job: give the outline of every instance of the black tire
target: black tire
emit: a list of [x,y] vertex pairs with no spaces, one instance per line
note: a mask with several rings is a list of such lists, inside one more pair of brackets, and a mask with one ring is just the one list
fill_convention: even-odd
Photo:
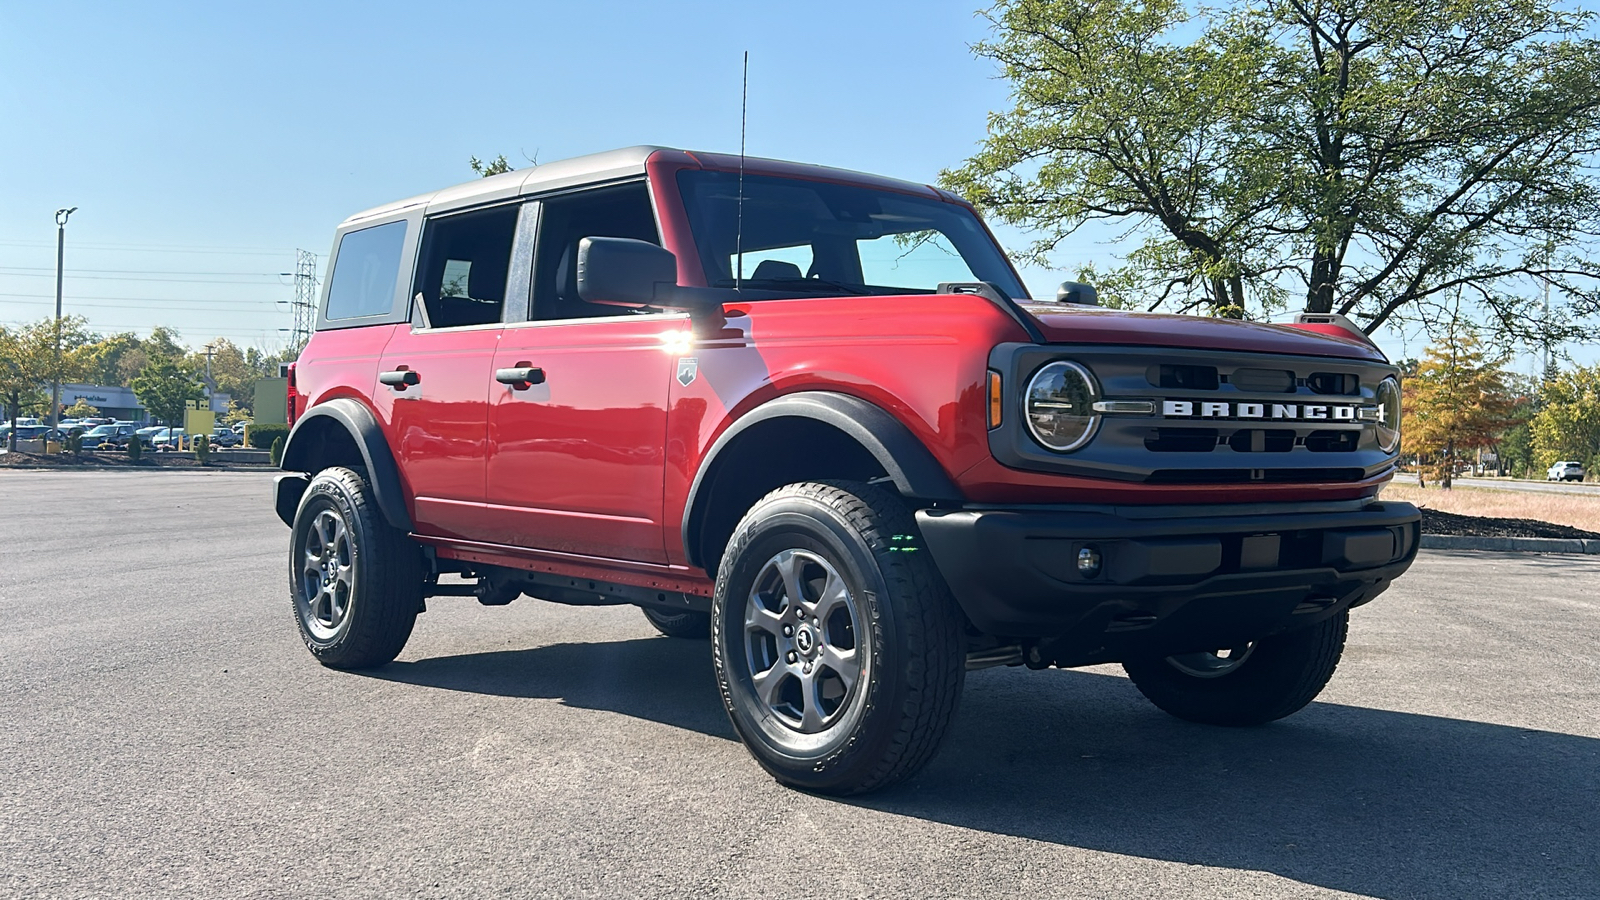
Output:
[[[880,788],[912,775],[933,757],[954,714],[965,676],[964,618],[924,548],[911,514],[898,496],[871,485],[848,482],[792,483],[757,501],[736,528],[719,566],[711,616],[715,669],[722,698],[735,728],[758,763],[782,783],[818,793],[850,795]],[[802,602],[790,603],[790,583],[796,585]],[[763,700],[757,680],[769,691]],[[747,615],[762,621],[747,625]]]
[[[1343,611],[1323,622],[1256,641],[1232,664],[1218,655],[1202,654],[1125,661],[1124,669],[1139,691],[1160,709],[1176,717],[1198,723],[1231,726],[1254,726],[1279,719],[1299,711],[1318,695],[1334,673],[1341,656],[1348,630],[1348,611]],[[1216,670],[1205,673],[1204,665],[1213,664]]]
[[704,640],[710,638],[711,626],[710,613],[687,610],[674,611],[649,607],[640,607],[648,621],[663,635],[674,638]]
[[325,666],[343,669],[377,667],[392,661],[406,644],[423,601],[423,558],[419,547],[403,532],[390,526],[378,509],[375,496],[365,477],[352,469],[335,467],[319,471],[311,480],[299,504],[293,523],[290,568],[291,611],[306,647]]

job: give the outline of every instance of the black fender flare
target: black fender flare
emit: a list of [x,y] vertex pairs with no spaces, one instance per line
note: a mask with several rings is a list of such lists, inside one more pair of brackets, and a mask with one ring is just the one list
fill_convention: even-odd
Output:
[[[291,472],[309,472],[311,466],[312,440],[302,437],[329,426],[328,419],[349,434],[360,454],[380,509],[391,526],[409,533],[413,529],[397,464],[374,415],[365,405],[351,398],[337,398],[313,406],[300,416],[286,440],[279,468]],[[279,506],[283,504],[281,488]]]
[[783,395],[750,410],[726,429],[716,440],[702,458],[690,488],[681,526],[681,537],[689,563],[702,566],[697,542],[691,538],[701,526],[710,491],[704,490],[707,474],[716,470],[721,453],[749,428],[776,418],[806,418],[835,427],[867,450],[881,465],[900,495],[932,503],[959,504],[964,497],[930,452],[903,423],[883,409],[861,398],[836,392],[810,391]]

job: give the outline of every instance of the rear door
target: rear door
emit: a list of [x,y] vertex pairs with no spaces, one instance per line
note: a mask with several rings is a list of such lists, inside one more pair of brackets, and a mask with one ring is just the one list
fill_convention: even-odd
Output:
[[521,209],[513,203],[482,209],[432,216],[425,220],[413,281],[412,322],[399,327],[383,351],[374,398],[414,506],[413,518],[418,534],[481,540],[486,451],[487,407],[509,282],[520,281],[509,293],[526,292],[525,274],[519,279],[510,265]]
[[641,182],[546,199],[540,213],[531,318],[505,326],[494,365],[501,374],[531,369],[529,381],[497,383],[491,388],[486,523],[490,541],[575,555],[665,563],[662,512],[667,399],[676,358],[673,352],[688,329],[688,318],[679,314],[641,314],[625,308],[584,302],[576,293],[575,253],[579,240],[592,235],[660,241],[646,186]]

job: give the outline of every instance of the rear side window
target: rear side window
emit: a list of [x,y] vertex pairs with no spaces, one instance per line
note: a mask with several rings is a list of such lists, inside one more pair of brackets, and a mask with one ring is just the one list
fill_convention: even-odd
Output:
[[392,310],[407,225],[404,220],[346,233],[341,240],[333,268],[325,316],[328,320],[356,318],[387,314]]
[[441,328],[500,323],[506,295],[510,258],[519,212],[517,206],[505,206],[492,209],[432,219],[427,222],[414,291],[421,300],[428,327]]

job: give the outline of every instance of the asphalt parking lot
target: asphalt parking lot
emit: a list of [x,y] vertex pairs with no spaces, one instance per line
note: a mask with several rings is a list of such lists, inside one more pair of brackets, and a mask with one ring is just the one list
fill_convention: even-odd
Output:
[[387,897],[1186,897],[1595,898],[1600,888],[1600,558],[1425,552],[1406,579],[1354,617],[1346,661],[1321,699],[1296,717],[1262,729],[1226,730],[1179,723],[1148,705],[1116,670],[974,672],[944,751],[909,784],[847,803],[778,788],[737,745],[715,694],[706,644],[657,637],[634,608],[575,609],[526,600],[492,609],[468,599],[435,599],[399,662],[365,675],[320,669],[298,643],[286,596],[286,530],[270,512],[265,474],[9,472],[0,478],[0,896]]

